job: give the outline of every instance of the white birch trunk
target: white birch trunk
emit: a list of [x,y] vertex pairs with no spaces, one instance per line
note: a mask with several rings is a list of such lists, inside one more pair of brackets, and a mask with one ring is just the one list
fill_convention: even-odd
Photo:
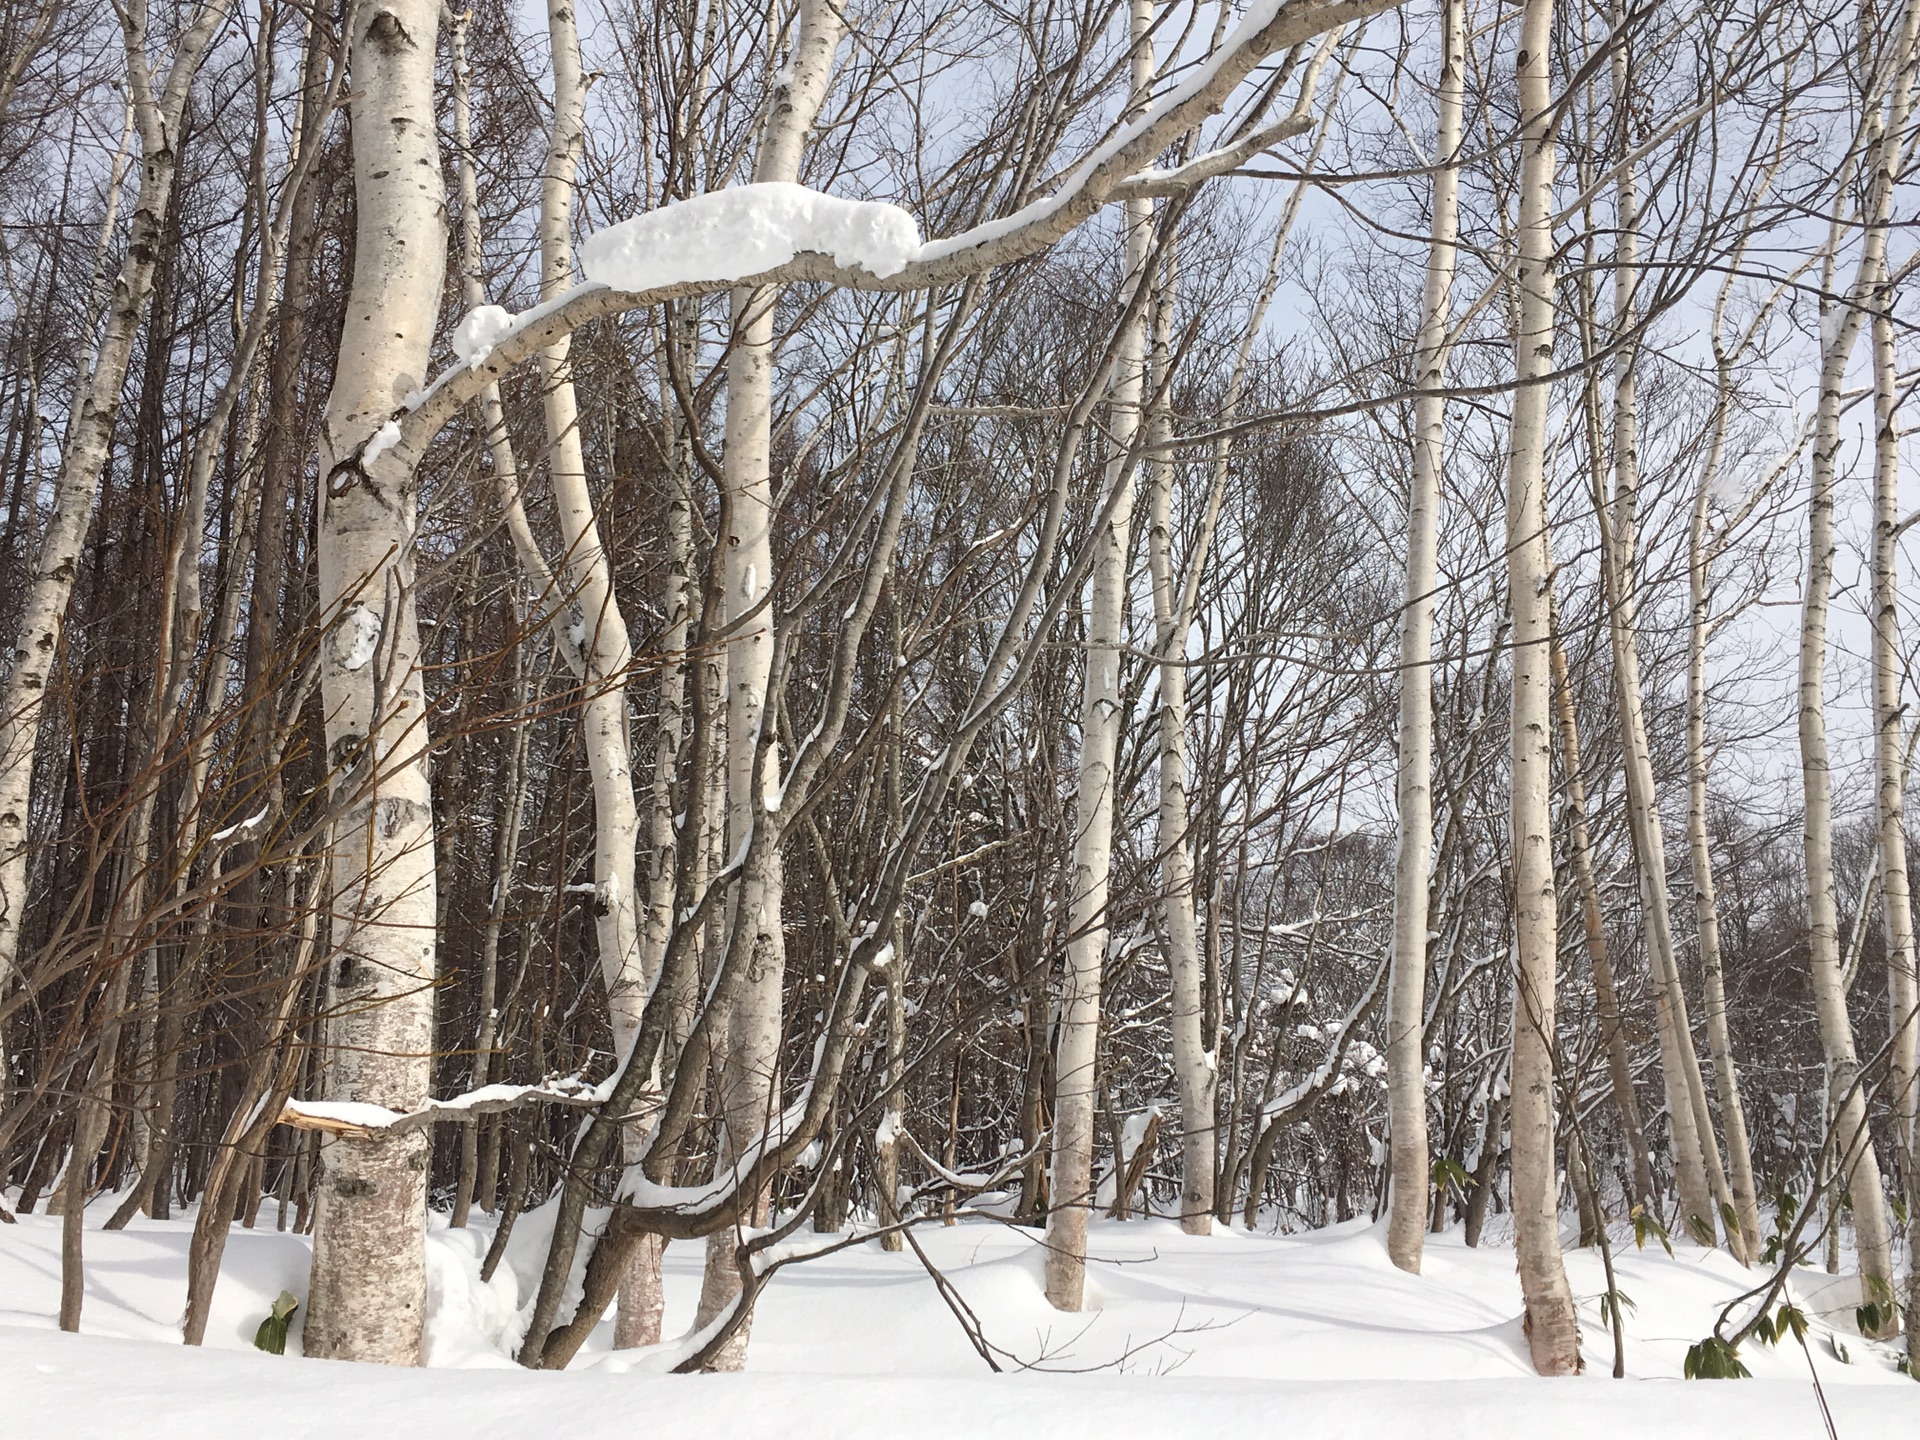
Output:
[[1432,854],[1432,632],[1445,415],[1444,377],[1458,226],[1458,164],[1462,130],[1465,54],[1464,0],[1442,0],[1443,47],[1435,141],[1431,231],[1420,332],[1416,344],[1416,412],[1400,654],[1397,781],[1398,841],[1395,870],[1394,933],[1386,1019],[1391,1187],[1388,1252],[1396,1267],[1418,1274],[1427,1230],[1430,1168],[1423,1053],[1429,888]]
[[[381,0],[357,12],[351,50],[357,224],[354,274],[322,439],[319,541],[320,608],[333,627],[323,643],[321,683],[335,796],[341,808],[334,859],[334,910],[325,1096],[411,1110],[427,1099],[434,1037],[435,905],[434,842],[411,547],[416,523],[414,488],[404,468],[363,464],[359,452],[424,376],[440,299],[445,250],[445,216],[433,99],[438,0]],[[424,1231],[428,1149],[424,1135],[417,1132],[379,1140],[328,1139],[322,1144],[305,1354],[417,1365],[425,1300]]]
[[[1920,1040],[1920,991],[1916,988],[1915,942],[1903,824],[1906,747],[1905,709],[1900,692],[1902,661],[1898,589],[1899,433],[1897,427],[1898,384],[1891,305],[1893,297],[1883,289],[1876,305],[1872,326],[1876,421],[1874,546],[1872,560],[1873,673],[1878,781],[1881,894],[1888,974],[1891,1037],[1889,1083],[1899,1173],[1910,1206],[1919,1189],[1915,1184],[1916,1042]],[[1910,1246],[1906,1303],[1909,1356],[1920,1355],[1920,1336],[1914,1332],[1920,1317],[1920,1271]]]
[[[727,687],[729,850],[739,853],[756,821],[753,771],[761,737],[773,649],[771,435],[775,289],[737,290],[733,296],[733,345],[728,357],[726,438],[723,466],[729,506],[724,557]],[[748,976],[729,1018],[719,1106],[725,1122],[726,1155],[753,1141],[775,1110],[784,963],[778,864],[765,886],[742,884],[733,923],[756,927]],[[802,0],[792,51],[774,89],[752,175],[756,182],[797,181],[806,141],[825,98],[846,21],[831,0]],[[707,1323],[739,1290],[731,1229],[710,1236],[697,1323]],[[715,1370],[743,1367],[751,1327],[743,1324],[709,1366]],[[767,795],[778,794],[778,755],[769,747],[761,780]]]
[[[1165,460],[1151,464],[1149,555],[1159,665],[1157,850],[1161,875],[1160,916],[1168,950],[1172,1060],[1181,1116],[1181,1225],[1188,1234],[1211,1234],[1215,1178],[1216,1059],[1204,1044],[1204,964],[1197,937],[1193,867],[1189,834],[1186,658],[1191,615],[1174,571],[1171,509],[1175,465]],[[1171,294],[1161,294],[1155,307],[1155,386],[1163,386],[1170,357]],[[1155,440],[1171,439],[1164,396],[1155,407]]]
[[[1057,1044],[1045,1278],[1046,1299],[1058,1310],[1083,1309],[1088,1218],[1094,1201],[1092,1167],[1102,976],[1108,941],[1108,907],[1118,738],[1122,719],[1119,682],[1133,503],[1133,469],[1126,463],[1141,426],[1146,344],[1143,321],[1131,321],[1121,339],[1110,393],[1109,452],[1100,499],[1120,495],[1103,532],[1092,538],[1098,548],[1086,621],[1086,642],[1066,963]],[[1153,76],[1151,0],[1131,0],[1132,104],[1142,104]],[[1125,295],[1140,282],[1147,260],[1152,212],[1149,201],[1131,200],[1124,206]]]
[[[561,566],[568,595],[581,614],[582,730],[593,785],[595,825],[595,921],[602,979],[606,989],[616,1057],[625,1055],[637,1034],[650,986],[639,935],[639,898],[635,880],[639,816],[633,781],[626,681],[632,667],[631,637],[618,601],[586,474],[576,397],[568,358],[571,340],[565,337],[540,355],[551,477],[565,551]],[[572,0],[548,0],[548,15],[555,104],[543,180],[541,224],[542,300],[552,299],[573,284],[570,231],[575,168],[584,137],[585,86]],[[657,1329],[661,1246],[655,1238],[635,1250],[620,1291],[628,1340]],[[622,1135],[624,1158],[637,1159],[644,1133],[636,1123]]]
[[[907,1014],[905,988],[910,929],[902,909],[896,908],[892,918],[894,952],[885,972],[887,1015],[886,1083],[888,1088],[882,1121],[873,1146],[877,1219],[882,1226],[896,1225],[903,1217],[899,1187],[899,1172],[905,1116]],[[892,836],[902,835],[904,826],[905,697],[897,686],[890,697],[886,790],[888,822]],[[891,653],[899,665],[905,654],[905,638],[897,587],[889,593]],[[896,1229],[882,1235],[882,1249],[896,1253],[905,1249],[904,1235]]]
[[1624,376],[1617,387],[1615,406],[1615,489],[1612,518],[1603,517],[1603,564],[1630,829],[1638,877],[1649,965],[1655,985],[1662,1072],[1666,1087],[1671,1146],[1679,1193],[1681,1230],[1710,1246],[1716,1233],[1714,1194],[1725,1186],[1714,1141],[1673,946],[1664,843],[1641,696],[1632,580],[1635,489],[1632,380]]
[[[1888,1083],[1898,1176],[1909,1211],[1908,1273],[1904,1306],[1908,1360],[1920,1362],[1920,1206],[1920,1173],[1916,1173],[1916,1147],[1920,1147],[1920,1085],[1915,1078],[1920,1049],[1920,987],[1916,975],[1916,949],[1904,825],[1907,742],[1906,707],[1900,694],[1903,663],[1898,584],[1900,518],[1898,405],[1900,396],[1892,313],[1895,297],[1881,261],[1881,283],[1874,294],[1871,336],[1875,404],[1874,533],[1871,564],[1873,637],[1872,658],[1879,813],[1880,892],[1888,976],[1890,1038]],[[1917,61],[1910,20],[1904,56],[1906,97],[1896,93],[1892,106],[1896,120],[1910,107],[1911,68]]]
[[1515,975],[1511,1098],[1512,1208],[1517,1258],[1526,1310],[1525,1327],[1535,1368],[1542,1375],[1575,1375],[1583,1368],[1578,1324],[1559,1244],[1554,1134],[1555,989],[1557,965],[1557,915],[1550,818],[1551,781],[1549,577],[1544,469],[1555,316],[1552,221],[1555,156],[1550,70],[1553,0],[1525,0],[1516,66],[1523,146],[1519,201],[1517,276],[1519,315],[1515,338],[1516,377],[1509,452],[1507,504],[1507,581],[1513,621],[1511,839],[1515,894]]
[[[579,611],[582,635],[582,735],[592,780],[595,823],[595,922],[602,979],[606,986],[616,1054],[624,1054],[637,1030],[647,994],[640,966],[635,860],[639,822],[633,783],[626,688],[633,657],[626,620],[620,610],[586,475],[576,396],[569,361],[569,336],[541,352],[540,367],[549,449],[549,469],[564,548],[561,565],[566,594]],[[555,106],[543,177],[540,228],[542,301],[551,300],[573,284],[570,236],[575,167],[583,138],[585,91],[572,0],[550,0],[547,7]]]
[[[1760,1255],[1761,1229],[1750,1143],[1729,1032],[1718,928],[1717,903],[1707,825],[1709,755],[1706,736],[1706,655],[1711,633],[1709,506],[1724,439],[1724,411],[1718,418],[1705,478],[1693,505],[1689,531],[1689,587],[1690,611],[1687,715],[1689,860],[1695,899],[1695,915],[1705,994],[1707,1032],[1721,1105],[1741,1251],[1750,1264]],[[1723,407],[1727,403],[1724,388],[1731,385],[1730,362],[1722,362]]]
[[[660,972],[670,935],[675,898],[677,829],[673,786],[686,729],[686,705],[693,594],[693,459],[683,417],[678,416],[663,376],[662,403],[671,416],[672,438],[669,449],[665,581],[660,601],[665,620],[659,647],[662,654],[653,742],[653,770],[647,819],[650,854],[641,935],[641,968],[649,987]],[[677,344],[677,336],[665,334],[662,344]]]
[[1872,167],[1864,209],[1864,231],[1856,275],[1845,294],[1821,304],[1822,355],[1809,495],[1807,573],[1800,640],[1798,727],[1805,807],[1804,837],[1809,933],[1809,962],[1820,1035],[1827,1062],[1841,1170],[1851,1197],[1858,1264],[1867,1298],[1892,1299],[1888,1226],[1879,1166],[1868,1128],[1856,1046],[1846,1002],[1832,846],[1832,786],[1824,707],[1826,639],[1835,545],[1833,519],[1846,371],[1868,308],[1883,296],[1895,178],[1900,170],[1912,95],[1915,25],[1920,6],[1910,0],[1886,64],[1887,94],[1870,93],[1864,137],[1866,158]]
[[[646,900],[640,915],[640,968],[644,990],[650,992],[661,972],[670,935],[676,894],[677,835],[673,787],[684,733],[692,590],[692,457],[683,426],[663,374],[662,402],[674,431],[669,450],[666,577],[660,604],[667,621],[663,632],[653,740],[653,772],[646,819],[649,845]],[[620,1286],[617,1308],[614,1348],[628,1348],[659,1343],[664,1309],[662,1266],[665,1241],[654,1235],[643,1242]],[[662,335],[662,345],[679,343],[671,332]],[[699,780],[687,781],[689,796]],[[675,1036],[684,1033],[684,1025],[675,1025]],[[639,1158],[629,1147],[628,1162]]]

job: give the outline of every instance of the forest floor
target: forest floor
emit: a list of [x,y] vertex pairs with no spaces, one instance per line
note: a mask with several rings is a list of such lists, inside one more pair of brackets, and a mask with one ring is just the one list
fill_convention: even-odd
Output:
[[[1754,1279],[1721,1253],[1680,1246],[1676,1257],[1617,1241],[1616,1262],[1627,1308],[1626,1382],[1611,1380],[1612,1341],[1599,1316],[1603,1274],[1597,1251],[1569,1251],[1568,1268],[1586,1332],[1587,1377],[1543,1382],[1528,1369],[1513,1255],[1497,1238],[1469,1250],[1455,1233],[1430,1238],[1423,1275],[1402,1275],[1386,1259],[1382,1230],[1359,1222],[1291,1237],[1228,1232],[1196,1240],[1163,1219],[1095,1225],[1088,1314],[1063,1316],[1044,1303],[1038,1234],[982,1217],[916,1231],[930,1261],[953,1283],[1004,1374],[993,1374],[918,1258],[865,1245],[781,1270],[760,1302],[745,1376],[650,1375],[647,1352],[608,1352],[609,1322],[568,1373],[527,1373],[508,1359],[544,1245],[541,1211],[524,1217],[492,1282],[477,1279],[488,1231],[436,1228],[429,1235],[428,1370],[419,1373],[297,1359],[299,1312],[283,1358],[252,1349],[254,1331],[282,1288],[304,1297],[310,1251],[306,1238],[275,1231],[269,1202],[255,1231],[234,1227],[203,1350],[177,1345],[190,1224],[139,1220],[122,1233],[93,1230],[113,1208],[104,1198],[90,1210],[82,1334],[58,1333],[59,1221],[39,1214],[0,1227],[0,1434],[11,1440],[139,1435],[141,1440],[446,1435],[593,1440],[650,1436],[832,1437],[1231,1437],[1261,1430],[1321,1440],[1442,1434],[1560,1440],[1717,1436],[1872,1439],[1920,1429],[1920,1388],[1895,1370],[1895,1351],[1850,1334],[1851,1299],[1823,1273],[1803,1271],[1795,1290],[1818,1318],[1806,1346],[1742,1347],[1754,1380],[1682,1382],[1684,1352]],[[668,1335],[689,1327],[699,1283],[701,1247],[675,1244],[667,1254]]]

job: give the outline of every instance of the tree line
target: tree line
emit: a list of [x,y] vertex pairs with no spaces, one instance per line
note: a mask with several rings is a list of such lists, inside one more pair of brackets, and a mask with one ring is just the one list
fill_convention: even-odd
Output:
[[744,1365],[755,1295],[784,1264],[988,1207],[1036,1230],[1055,1307],[1082,1308],[1091,1216],[1166,1213],[1189,1231],[1383,1218],[1392,1262],[1417,1272],[1429,1233],[1512,1235],[1536,1369],[1583,1366],[1560,1226],[1724,1248],[1774,1287],[1715,1342],[1730,1352],[1763,1321],[1788,1265],[1855,1256],[1869,1334],[1919,1333],[1915,934],[1905,855],[1908,675],[1899,481],[1919,5],[1713,0],[1680,10],[1608,0],[1286,0],[922,6],[546,3],[546,19],[424,0],[0,0],[0,633],[0,1222],[44,1204],[63,1215],[63,1328],[81,1325],[88,1200],[111,1196],[110,1225],[194,1213],[185,1340],[198,1344],[233,1222],[312,1233],[307,1354],[418,1363],[429,1205],[492,1228],[489,1274],[525,1212],[550,1206],[553,1236],[518,1358],[563,1367],[610,1310],[618,1346],[661,1344],[663,1247],[704,1245],[699,1317],[667,1356],[680,1369]]

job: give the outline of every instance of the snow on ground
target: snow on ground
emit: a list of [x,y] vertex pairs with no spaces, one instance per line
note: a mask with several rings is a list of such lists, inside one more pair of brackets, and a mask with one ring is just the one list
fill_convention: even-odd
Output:
[[[1168,1437],[1282,1433],[1321,1440],[1451,1433],[1536,1440],[1817,1437],[1825,1433],[1805,1352],[1744,1346],[1753,1381],[1679,1381],[1685,1348],[1709,1331],[1718,1308],[1752,1281],[1724,1255],[1684,1247],[1675,1259],[1626,1247],[1616,1260],[1628,1309],[1627,1383],[1610,1379],[1611,1344],[1599,1322],[1600,1258],[1571,1251],[1568,1271],[1588,1326],[1588,1377],[1546,1382],[1529,1373],[1511,1250],[1431,1236],[1424,1274],[1404,1276],[1387,1262],[1381,1231],[1360,1222],[1290,1238],[1232,1232],[1195,1240],[1162,1219],[1094,1227],[1088,1315],[1060,1316],[1044,1303],[1037,1234],[983,1218],[917,1232],[930,1257],[964,1296],[1010,1373],[991,1375],[913,1254],[888,1255],[873,1244],[786,1269],[774,1278],[757,1314],[747,1375],[676,1377],[645,1373],[644,1352],[608,1353],[608,1324],[569,1373],[525,1373],[508,1360],[544,1243],[543,1212],[526,1216],[490,1286],[477,1282],[488,1233],[437,1228],[429,1234],[429,1371],[396,1371],[298,1359],[299,1311],[283,1358],[252,1350],[252,1335],[281,1288],[305,1296],[308,1241],[271,1230],[271,1203],[258,1230],[233,1230],[204,1350],[176,1344],[190,1225],[179,1221],[87,1234],[87,1298],[79,1337],[57,1332],[59,1222],[37,1214],[0,1228],[0,1436],[142,1435],[143,1440],[465,1434],[582,1439],[724,1433],[777,1437]],[[1920,1388],[1893,1370],[1893,1351],[1817,1327],[1811,1340],[1821,1384],[1845,1440],[1910,1433],[1920,1424]],[[668,1334],[689,1327],[699,1283],[700,1247],[676,1244],[668,1250]],[[1833,1357],[1831,1339],[1840,1337],[1854,1363]]]

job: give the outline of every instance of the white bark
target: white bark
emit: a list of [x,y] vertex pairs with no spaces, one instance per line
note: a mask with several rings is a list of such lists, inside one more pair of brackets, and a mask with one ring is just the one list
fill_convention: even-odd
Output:
[[[382,0],[357,12],[351,50],[357,224],[354,274],[322,439],[319,544],[320,607],[332,630],[323,642],[321,686],[338,819],[325,1097],[412,1110],[427,1099],[434,1036],[435,906],[434,841],[411,546],[416,522],[414,489],[369,472],[359,453],[423,377],[441,295],[446,222],[433,103],[438,0]],[[330,1138],[323,1143],[304,1352],[312,1356],[418,1364],[425,1299],[424,1233],[427,1143],[412,1133],[372,1139]]]
[[[1895,297],[1882,260],[1881,283],[1872,295],[1871,337],[1875,404],[1874,526],[1871,564],[1873,641],[1872,662],[1879,813],[1880,892],[1888,977],[1890,1038],[1888,1084],[1898,1175],[1909,1210],[1908,1274],[1905,1304],[1908,1359],[1920,1361],[1920,1264],[1914,1260],[1920,1236],[1920,1175],[1916,1175],[1916,1146],[1920,1144],[1920,1086],[1915,1077],[1920,1042],[1920,985],[1916,981],[1916,947],[1904,823],[1907,740],[1906,708],[1901,697],[1903,662],[1898,584],[1900,515],[1898,402],[1900,396],[1892,313]],[[1890,108],[1898,122],[1909,110],[1915,52],[1910,6],[1906,48],[1901,61],[1906,70]]]
[[[1898,588],[1899,461],[1898,396],[1891,294],[1883,290],[1877,300],[1872,326],[1875,391],[1875,519],[1872,563],[1873,673],[1878,781],[1880,885],[1888,976],[1891,1037],[1889,1085],[1899,1172],[1910,1205],[1917,1192],[1914,1170],[1916,1092],[1916,1043],[1920,1041],[1920,989],[1916,988],[1915,943],[1908,866],[1903,829],[1906,752],[1905,708],[1900,697],[1902,662]],[[1910,1247],[1907,1298],[1909,1356],[1920,1354],[1915,1322],[1920,1320],[1920,1271]]]
[[[1162,461],[1151,464],[1149,554],[1159,664],[1158,747],[1158,852],[1161,876],[1160,910],[1170,979],[1172,1061],[1181,1114],[1181,1225],[1188,1234],[1211,1234],[1215,1179],[1215,1129],[1216,1060],[1204,1043],[1204,964],[1197,936],[1193,868],[1189,835],[1186,659],[1191,613],[1174,572],[1172,529],[1173,463]],[[1155,388],[1164,388],[1170,356],[1171,294],[1161,293],[1154,313]],[[1171,438],[1164,396],[1155,407],[1155,441]],[[1204,557],[1196,553],[1187,564],[1203,565]]]
[[[677,887],[678,833],[675,822],[674,781],[679,766],[684,730],[692,592],[692,457],[682,418],[671,396],[671,386],[663,372],[662,403],[672,429],[668,455],[666,574],[660,606],[667,620],[659,645],[661,654],[653,738],[653,771],[646,818],[649,846],[646,899],[640,915],[640,968],[644,995],[658,982],[671,932]],[[628,1348],[659,1343],[664,1307],[662,1268],[665,1241],[655,1235],[643,1242],[620,1286],[614,1348]],[[681,343],[671,331],[662,335],[662,346]],[[675,1041],[685,1033],[685,1022],[675,1021]],[[699,780],[690,778],[685,788],[690,798]],[[637,1159],[637,1144],[630,1144],[628,1160]],[[638,1134],[630,1129],[629,1142],[638,1142]]]
[[[561,565],[566,595],[578,610],[584,631],[581,732],[592,780],[595,824],[595,917],[601,975],[607,991],[616,1054],[624,1054],[637,1030],[647,994],[640,963],[635,857],[639,823],[632,776],[626,688],[632,657],[628,628],[618,602],[585,471],[577,402],[569,361],[570,337],[563,337],[541,352],[540,363],[551,478],[564,548]],[[575,167],[584,136],[585,85],[572,0],[550,0],[547,7],[555,106],[543,176],[540,227],[542,301],[552,300],[573,283],[570,235]]]
[[1709,457],[1690,517],[1688,558],[1690,611],[1687,710],[1688,791],[1688,839],[1698,941],[1703,973],[1708,1037],[1720,1099],[1741,1247],[1749,1264],[1761,1254],[1760,1220],[1750,1144],[1729,1031],[1719,940],[1717,903],[1707,825],[1709,754],[1706,733],[1706,657],[1713,627],[1709,578],[1713,547],[1709,534],[1710,504],[1723,453],[1732,383],[1732,362],[1718,338],[1728,289],[1724,286],[1715,310],[1714,335],[1720,390]]
[[[693,461],[683,428],[687,422],[677,414],[663,384],[663,406],[668,408],[673,435],[669,453],[665,581],[660,602],[665,621],[659,644],[661,655],[653,739],[654,765],[647,818],[650,853],[641,938],[641,969],[649,987],[660,972],[671,931],[675,898],[677,833],[673,787],[686,728],[686,704],[693,593],[691,569],[693,558]],[[663,344],[676,344],[678,336],[663,335]]]
[[1525,0],[1516,65],[1523,140],[1516,282],[1519,298],[1507,495],[1507,581],[1513,620],[1511,838],[1515,894],[1515,974],[1511,1100],[1512,1208],[1529,1343],[1534,1366],[1541,1375],[1577,1374],[1582,1368],[1578,1323],[1559,1245],[1554,1135],[1555,995],[1558,921],[1550,823],[1551,767],[1547,513],[1543,489],[1555,313],[1552,223],[1555,152],[1549,69],[1554,0]]
[[1465,52],[1464,0],[1442,0],[1442,56],[1434,153],[1431,231],[1420,331],[1416,343],[1416,411],[1400,653],[1397,781],[1398,845],[1395,870],[1394,933],[1386,1019],[1391,1187],[1388,1252],[1396,1267],[1418,1274],[1427,1230],[1430,1169],[1424,1067],[1425,978],[1428,938],[1428,893],[1432,855],[1432,631],[1446,403],[1443,389],[1458,227],[1459,152],[1462,134]]
[[[1915,25],[1920,5],[1909,0],[1891,53],[1884,54],[1885,92],[1870,90],[1864,144],[1870,167],[1860,254],[1855,276],[1845,295],[1823,301],[1821,370],[1809,496],[1807,571],[1800,640],[1798,727],[1805,807],[1804,836],[1812,988],[1833,1099],[1838,1151],[1852,1201],[1855,1240],[1863,1286],[1890,1300],[1892,1279],[1887,1218],[1879,1167],[1868,1128],[1855,1039],[1846,1005],[1832,846],[1832,786],[1824,707],[1826,637],[1834,554],[1833,516],[1845,375],[1867,311],[1883,293],[1895,178],[1899,172],[1912,95]],[[1835,294],[1830,278],[1822,292]]]
[[[1045,1270],[1047,1299],[1057,1310],[1083,1309],[1087,1227],[1094,1198],[1092,1169],[1102,976],[1108,941],[1108,908],[1118,740],[1122,719],[1119,683],[1133,504],[1133,467],[1127,462],[1140,430],[1146,356],[1144,322],[1130,320],[1119,344],[1109,399],[1109,455],[1103,476],[1101,503],[1118,495],[1103,531],[1092,539],[1097,548],[1087,615],[1067,950],[1056,1055],[1055,1095]],[[1147,261],[1153,208],[1148,200],[1128,200],[1123,209],[1124,295],[1141,283]],[[1131,0],[1132,104],[1141,106],[1153,79],[1152,0]]]
[[[899,1167],[905,1123],[906,1049],[907,1018],[905,986],[910,928],[903,910],[896,908],[892,920],[894,952],[886,969],[887,1039],[885,1079],[888,1088],[881,1127],[874,1144],[874,1168],[878,1220],[883,1226],[897,1224],[903,1217],[899,1189]],[[897,685],[890,696],[886,792],[889,833],[899,837],[904,831],[905,696]],[[905,653],[905,636],[897,587],[890,590],[890,649],[897,665]],[[905,1248],[904,1235],[892,1229],[882,1236],[882,1248],[897,1253]]]
[[[771,440],[774,288],[738,289],[733,294],[733,345],[728,357],[726,438],[723,464],[727,504],[724,558],[727,688],[729,849],[739,854],[757,821],[754,767],[759,756],[773,645]],[[776,1089],[784,966],[778,861],[764,887],[743,881],[735,903],[735,924],[756,927],[748,975],[728,1021],[720,1100],[728,1155],[752,1143],[777,1109]],[[752,173],[755,182],[797,181],[806,141],[825,98],[846,22],[832,0],[802,0],[793,47],[774,90]],[[697,1323],[707,1323],[721,1312],[739,1290],[732,1230],[711,1236]],[[742,1368],[750,1327],[742,1324],[709,1368]],[[769,744],[760,781],[766,796],[779,794],[779,758]]]

